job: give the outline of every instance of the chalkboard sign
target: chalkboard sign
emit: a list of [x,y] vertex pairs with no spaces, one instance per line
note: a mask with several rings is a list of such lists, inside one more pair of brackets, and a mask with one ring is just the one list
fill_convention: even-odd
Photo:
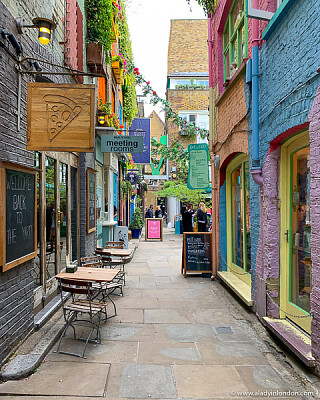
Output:
[[212,232],[195,232],[193,233],[184,233],[183,236],[182,272],[184,272],[184,277],[188,272],[195,273],[212,273]]
[[36,219],[36,172],[27,168],[5,163],[1,169],[1,222],[1,234],[0,232],[1,241],[0,260],[3,272],[37,256]]
[[88,168],[87,171],[87,231],[88,233],[92,232],[96,230],[96,173],[94,169]]
[[163,239],[163,219],[161,218],[147,218],[146,221],[146,228],[145,239],[146,241],[152,239],[157,239],[162,241]]

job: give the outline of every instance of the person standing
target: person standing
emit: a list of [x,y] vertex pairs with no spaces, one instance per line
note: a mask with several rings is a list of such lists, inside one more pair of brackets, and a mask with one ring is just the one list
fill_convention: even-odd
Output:
[[205,205],[203,202],[199,202],[199,207],[196,214],[198,227],[198,232],[207,232],[208,223],[207,212]]
[[153,209],[154,207],[152,203],[146,213],[145,218],[152,218],[154,217],[153,213]]
[[162,218],[163,216],[162,211],[159,205],[158,207],[157,205],[155,213],[155,218]]
[[187,207],[184,211],[182,216],[183,228],[183,232],[193,232],[193,226],[192,222],[193,212],[193,204],[191,203],[189,203]]

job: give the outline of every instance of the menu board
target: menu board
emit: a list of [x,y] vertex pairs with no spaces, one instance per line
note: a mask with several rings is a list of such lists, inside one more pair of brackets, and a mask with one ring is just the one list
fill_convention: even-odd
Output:
[[197,273],[212,273],[212,232],[195,232],[193,233],[183,233],[183,242],[182,265],[182,271],[185,277],[188,272]]
[[87,231],[88,233],[92,232],[96,230],[96,171],[88,167],[87,172]]
[[146,230],[145,239],[146,241],[152,239],[157,239],[162,241],[163,239],[163,219],[161,218],[147,218],[146,221]]
[[1,208],[4,212],[1,213],[1,242],[0,261],[3,272],[12,268],[32,258],[36,257],[37,253],[36,226],[36,172],[30,169],[10,164],[5,164],[1,171],[1,187],[6,189],[1,192]]
[[192,144],[188,146],[188,151],[190,156],[188,177],[187,184],[188,188],[193,190],[197,189],[201,189],[205,190],[210,187],[209,176],[209,166],[208,149],[208,145],[204,143],[197,144]]

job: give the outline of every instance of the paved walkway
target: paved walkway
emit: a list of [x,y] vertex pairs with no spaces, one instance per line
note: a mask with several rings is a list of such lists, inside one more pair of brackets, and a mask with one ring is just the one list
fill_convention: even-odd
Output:
[[[85,360],[51,352],[37,371],[29,378],[19,381],[10,381],[0,385],[0,399],[29,399],[40,400],[45,398],[56,399],[88,399],[105,397],[111,399],[227,399],[237,397],[238,392],[254,392],[240,394],[240,398],[250,399],[267,398],[286,398],[305,399],[313,397],[301,395],[284,396],[280,392],[305,390],[296,379],[288,374],[275,359],[269,347],[256,333],[244,316],[248,314],[232,297],[220,283],[201,276],[184,278],[181,274],[181,236],[174,235],[172,230],[165,230],[164,242],[141,242],[132,262],[127,267],[127,283],[124,297],[115,297],[119,315],[102,326],[102,345],[89,344]],[[71,339],[66,339],[64,349],[77,349],[78,343]],[[261,397],[256,392],[263,392]]]

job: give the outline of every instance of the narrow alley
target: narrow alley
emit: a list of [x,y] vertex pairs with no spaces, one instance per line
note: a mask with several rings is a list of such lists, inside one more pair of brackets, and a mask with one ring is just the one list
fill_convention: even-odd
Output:
[[[56,399],[93,399],[97,398],[118,399],[218,399],[238,398],[255,399],[270,397],[304,399],[318,398],[305,372],[304,378],[299,378],[297,370],[290,366],[286,355],[282,354],[255,316],[239,304],[219,281],[211,281],[210,276],[183,277],[181,273],[181,235],[173,235],[173,230],[165,229],[164,242],[145,242],[143,236],[131,263],[126,266],[127,278],[123,297],[113,296],[116,302],[118,315],[102,325],[102,345],[89,344],[85,359],[50,352],[38,370],[30,377],[17,381],[9,381],[0,385],[0,397],[10,400],[23,399],[41,400],[45,398]],[[68,330],[68,338],[64,342],[64,349],[75,351],[84,344],[72,340],[72,329]]]

